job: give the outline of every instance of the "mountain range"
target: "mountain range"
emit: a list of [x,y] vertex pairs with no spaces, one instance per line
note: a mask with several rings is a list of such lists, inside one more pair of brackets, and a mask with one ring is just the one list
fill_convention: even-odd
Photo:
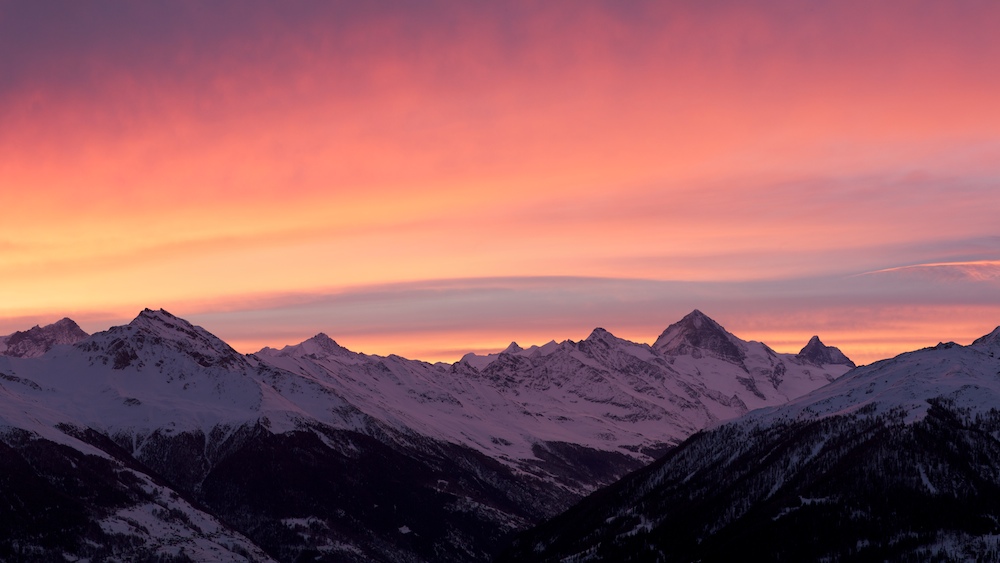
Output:
[[830,383],[854,366],[843,354],[813,338],[798,355],[776,353],[763,343],[740,340],[698,310],[669,326],[652,345],[633,343],[596,328],[586,339],[521,348],[514,343],[500,354],[468,355],[453,365],[352,353],[322,333],[297,345],[243,355],[210,333],[166,312],[146,309],[130,323],[88,336],[69,319],[0,338],[0,465],[0,522],[8,532],[0,541],[0,559],[59,559],[309,561],[480,561],[499,551],[514,533],[556,515],[586,495],[676,449],[690,434],[758,408],[779,405]]
[[517,538],[501,561],[728,561],[747,558],[776,561],[1000,561],[1000,328],[966,346],[944,343],[855,369],[832,383],[780,406],[760,409],[696,433],[659,460],[585,499],[568,511]]

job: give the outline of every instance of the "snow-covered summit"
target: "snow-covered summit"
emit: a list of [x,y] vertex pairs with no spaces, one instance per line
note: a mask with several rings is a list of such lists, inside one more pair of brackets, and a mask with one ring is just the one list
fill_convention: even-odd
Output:
[[659,353],[670,356],[691,355],[698,357],[704,353],[739,365],[747,356],[741,345],[741,341],[708,316],[696,309],[677,322],[671,325],[657,338],[652,347]]
[[165,341],[182,342],[196,342],[197,346],[208,349],[219,355],[237,354],[229,345],[202,327],[194,325],[183,319],[175,316],[163,309],[153,310],[146,308],[126,327],[161,338]]
[[518,342],[512,341],[508,346],[503,352],[508,353],[515,353],[523,351],[523,348],[516,343]]
[[54,346],[61,345],[73,344],[87,338],[88,334],[81,329],[76,322],[68,318],[64,318],[56,322],[43,327],[37,325],[25,331],[18,331],[6,336],[0,336],[0,355],[5,356],[28,358],[41,356]]
[[624,340],[617,337],[610,332],[603,328],[597,326],[585,340],[586,342],[597,343],[603,343],[610,345],[621,342],[625,342]]
[[128,325],[112,327],[106,331],[97,333],[76,344],[77,348],[101,356],[106,363],[110,361],[116,370],[134,365],[140,369],[147,363],[160,363],[165,351],[181,354],[193,360],[203,367],[216,366],[233,368],[245,366],[246,360],[226,343],[206,330],[177,317],[162,309],[158,310],[145,309]]
[[334,340],[325,333],[321,332],[316,335],[298,344],[292,345],[287,345],[280,349],[266,347],[257,353],[258,356],[278,357],[297,356],[325,357],[336,356],[355,355],[355,353],[341,346]]

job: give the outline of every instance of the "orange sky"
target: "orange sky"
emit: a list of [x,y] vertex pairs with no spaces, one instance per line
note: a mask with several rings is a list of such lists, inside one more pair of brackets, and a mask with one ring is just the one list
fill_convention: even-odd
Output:
[[129,319],[144,307],[163,307],[198,322],[244,351],[300,341],[321,330],[354,350],[452,361],[464,352],[586,336],[595,325],[646,343],[686,312],[698,307],[743,338],[762,340],[781,350],[798,349],[815,332],[862,363],[942,340],[969,341],[1000,324],[1000,185],[1000,72],[1000,6],[990,2],[851,2],[557,3],[297,3],[292,7],[253,2],[45,4],[0,1],[0,194],[4,210],[0,244],[0,335],[70,314],[92,332]]

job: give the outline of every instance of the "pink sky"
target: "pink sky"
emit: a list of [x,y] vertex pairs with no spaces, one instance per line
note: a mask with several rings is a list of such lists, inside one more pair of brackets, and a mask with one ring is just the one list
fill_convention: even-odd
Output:
[[92,332],[129,319],[146,306],[193,319],[243,351],[298,342],[322,330],[355,351],[454,361],[467,350],[496,351],[514,339],[524,345],[585,336],[596,326],[648,343],[668,324],[697,307],[743,338],[765,341],[781,351],[796,350],[814,333],[863,363],[947,339],[965,343],[1000,325],[1000,72],[1000,6],[994,2],[402,3],[61,3],[0,2],[0,194],[4,208],[0,252],[0,335],[70,315]]

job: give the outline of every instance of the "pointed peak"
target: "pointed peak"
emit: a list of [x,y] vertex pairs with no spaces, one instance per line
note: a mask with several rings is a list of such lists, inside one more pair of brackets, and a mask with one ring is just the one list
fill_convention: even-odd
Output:
[[513,341],[500,353],[509,353],[507,354],[515,353],[523,352],[523,348]]
[[334,339],[333,339],[324,332],[320,332],[315,335],[307,340],[313,342],[327,344],[333,344],[339,346]]
[[94,334],[89,338],[76,344],[79,349],[103,355],[106,362],[113,361],[114,369],[121,369],[133,365],[141,367],[147,363],[154,364],[168,355],[179,353],[179,357],[186,356],[204,367],[219,366],[230,368],[238,368],[244,366],[245,360],[225,342],[208,331],[162,309],[154,310],[146,308],[127,325],[112,327],[106,331]]
[[727,331],[715,321],[697,309],[696,309],[677,322],[667,327],[652,346],[654,350],[667,355],[698,355],[705,353],[733,363],[741,364],[746,355],[742,348],[746,344]]
[[267,347],[256,353],[261,354],[274,356],[309,357],[315,359],[354,353],[340,345],[325,333],[321,332],[314,336],[294,345],[287,345],[279,350]]
[[310,348],[317,348],[325,352],[332,353],[338,353],[343,351],[347,351],[347,349],[338,344],[338,343],[324,332],[321,332],[308,339],[299,345],[304,347],[311,344]]
[[596,327],[585,340],[589,342],[601,341],[605,342],[619,340],[614,335],[605,329],[600,327]]
[[706,326],[714,330],[723,332],[729,334],[719,323],[698,309],[695,309],[686,315],[679,321],[670,326],[684,326],[690,329],[702,329]]
[[843,365],[847,365],[851,367],[857,367],[852,361],[836,347],[827,346],[822,342],[818,336],[814,335],[796,356],[801,359],[817,365],[826,365],[830,364]]
[[706,322],[713,324],[718,324],[717,322],[699,309],[693,309],[691,312],[684,316],[681,320],[686,321],[693,323],[697,323]]
[[61,327],[59,328],[66,327],[74,327],[79,328],[79,325],[75,321],[68,317],[65,317],[51,324],[50,326]]

